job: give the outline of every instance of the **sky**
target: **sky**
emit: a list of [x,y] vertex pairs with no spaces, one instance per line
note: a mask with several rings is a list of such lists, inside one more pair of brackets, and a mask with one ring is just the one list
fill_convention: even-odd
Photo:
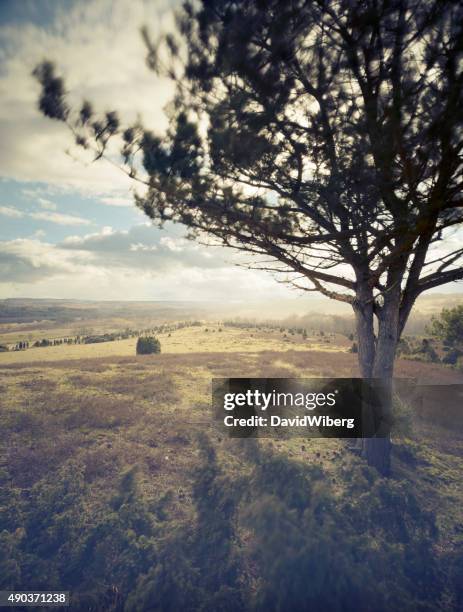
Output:
[[[16,297],[90,299],[259,301],[277,299],[301,299],[304,294],[276,281],[269,273],[241,268],[243,256],[229,249],[201,245],[185,239],[185,230],[180,226],[167,225],[163,230],[154,227],[133,203],[134,185],[122,172],[108,162],[94,163],[73,145],[71,135],[63,124],[43,117],[36,106],[40,88],[30,74],[42,59],[54,60],[59,74],[64,75],[71,105],[79,105],[85,99],[90,99],[98,112],[116,108],[124,124],[132,124],[139,116],[144,125],[161,135],[167,126],[165,108],[174,93],[170,82],[151,73],[145,63],[145,51],[139,31],[141,25],[148,24],[153,35],[170,30],[174,23],[173,13],[177,0],[0,0],[0,298]],[[442,291],[461,291],[462,284],[452,284],[438,289]]]
[[140,25],[148,24],[153,34],[173,27],[173,1],[111,0],[76,1],[66,0],[0,0],[0,298],[17,297],[82,299],[229,300],[285,298],[299,296],[266,273],[246,270],[235,265],[243,260],[232,250],[200,245],[184,238],[185,230],[179,226],[156,229],[133,203],[134,186],[122,172],[105,161],[93,163],[73,145],[71,136],[63,124],[44,118],[37,109],[39,86],[31,76],[34,66],[45,57],[55,62],[59,73],[65,75],[70,101],[78,104],[84,99],[90,99],[97,110],[117,109],[123,121],[129,123],[140,116],[144,124],[160,134],[166,129],[167,122],[164,110],[172,95],[172,86],[167,80],[156,77],[145,65],[145,50],[139,33]]

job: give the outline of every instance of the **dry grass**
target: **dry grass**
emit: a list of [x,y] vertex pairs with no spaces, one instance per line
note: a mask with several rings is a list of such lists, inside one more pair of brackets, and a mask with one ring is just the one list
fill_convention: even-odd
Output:
[[[121,469],[128,465],[139,465],[144,490],[157,493],[175,489],[175,511],[180,514],[189,511],[180,497],[188,487],[188,477],[198,460],[197,433],[208,431],[229,471],[237,476],[244,468],[243,458],[250,449],[242,440],[228,440],[213,429],[210,408],[211,378],[216,377],[347,377],[359,375],[356,358],[339,345],[338,351],[307,349],[307,345],[296,339],[289,343],[274,339],[266,345],[264,337],[251,339],[239,329],[210,333],[195,328],[172,333],[171,338],[161,338],[163,351],[160,355],[140,356],[125,354],[93,356],[93,348],[100,350],[103,345],[93,345],[39,349],[56,358],[60,350],[78,349],[82,357],[77,359],[66,352],[67,358],[55,361],[0,363],[1,402],[0,425],[6,442],[4,452],[11,477],[18,486],[29,488],[38,479],[53,472],[72,456],[83,462],[87,481],[110,490],[115,485]],[[322,466],[331,477],[340,482],[339,473],[356,460],[345,449],[342,441],[323,439],[302,440],[293,438],[286,440],[260,440],[263,444],[298,461]],[[463,382],[462,374],[435,364],[399,360],[396,372],[401,376],[416,378],[422,382],[441,384]],[[446,460],[452,475],[458,456]],[[18,354],[22,359],[36,350]],[[197,342],[206,335],[204,346]],[[109,348],[121,343],[108,343]]]
[[[248,330],[224,327],[220,333],[217,326],[187,328],[159,335],[164,354],[204,353],[223,353],[297,350],[303,351],[309,349],[330,352],[346,351],[351,344],[343,335],[333,335],[324,339],[315,337],[304,340],[301,335],[289,335],[285,338],[283,333],[275,331],[257,331],[250,334]],[[95,344],[77,345],[64,345],[32,348],[25,351],[12,351],[0,354],[0,368],[3,364],[30,363],[53,361],[63,361],[135,355],[136,338]]]

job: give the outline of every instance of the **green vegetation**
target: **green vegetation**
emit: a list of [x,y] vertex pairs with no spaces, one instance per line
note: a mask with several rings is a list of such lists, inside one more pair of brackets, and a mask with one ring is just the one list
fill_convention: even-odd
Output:
[[[342,440],[227,440],[204,425],[211,376],[285,376],[314,374],[321,365],[316,353],[296,351],[254,353],[201,353],[122,357],[6,367],[3,371],[0,419],[4,461],[0,475],[0,546],[4,552],[0,566],[0,588],[65,589],[71,591],[74,610],[262,610],[266,609],[389,610],[458,610],[461,605],[461,532],[463,497],[460,468],[461,440],[449,441],[448,430],[435,423],[417,419],[398,404],[399,420],[408,422],[408,429],[394,440],[393,477],[385,480],[363,464]],[[458,373],[434,364],[405,361],[400,364],[404,375],[457,381]],[[324,353],[324,364],[318,375],[352,375],[353,356],[346,353]]]
[[443,309],[439,316],[432,318],[432,322],[429,328],[430,333],[439,339],[448,346],[453,347],[463,347],[463,304],[450,309]]
[[136,349],[136,353],[142,355],[152,354],[156,354],[161,352],[161,346],[160,342],[156,337],[150,336],[146,336],[144,337],[139,337],[137,341]]
[[455,348],[451,348],[443,358],[442,361],[445,365],[446,364],[454,366],[460,364],[461,360],[463,356],[463,351],[459,349]]
[[432,362],[441,362],[446,365],[458,368],[463,368],[463,305],[459,305],[448,309],[444,308],[438,316],[434,315],[431,320],[431,324],[427,326],[427,331],[433,338],[422,338],[420,342],[414,337],[403,338],[399,344],[398,350],[398,354],[406,357],[410,359]]

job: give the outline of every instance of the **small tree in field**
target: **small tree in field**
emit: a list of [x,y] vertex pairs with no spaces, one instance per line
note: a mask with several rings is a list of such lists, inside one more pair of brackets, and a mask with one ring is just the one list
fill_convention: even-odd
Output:
[[[145,28],[142,33],[148,50],[148,66],[170,76],[177,84],[168,133],[163,138],[138,124],[121,128],[115,111],[96,118],[88,101],[75,113],[68,107],[63,83],[47,61],[34,70],[42,88],[39,104],[43,114],[68,123],[79,145],[94,149],[97,158],[104,156],[109,139],[121,137],[121,164],[128,174],[147,188],[135,198],[141,210],[160,224],[169,221],[186,225],[192,237],[210,237],[218,243],[253,255],[250,265],[277,273],[296,286],[350,304],[355,314],[360,375],[381,378],[389,396],[397,346],[416,298],[426,290],[463,278],[462,248],[446,238],[463,221],[462,200],[463,101],[462,96],[463,3],[455,0],[237,0],[205,1],[193,4],[186,2],[178,17],[178,35],[169,35],[155,45]],[[364,454],[383,474],[389,471],[390,441],[386,437],[364,440]]]
[[463,304],[450,309],[443,309],[438,317],[433,317],[433,319],[429,329],[430,333],[444,342],[447,346],[463,348]]
[[161,352],[161,348],[160,341],[156,338],[152,336],[148,336],[144,337],[139,337],[137,341],[136,348],[136,354],[142,354],[140,355],[149,354],[156,354]]

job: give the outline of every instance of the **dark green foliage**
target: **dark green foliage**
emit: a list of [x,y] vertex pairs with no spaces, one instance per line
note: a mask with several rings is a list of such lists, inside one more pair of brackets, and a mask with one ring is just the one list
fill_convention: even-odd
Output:
[[243,594],[241,590],[239,556],[236,546],[235,517],[237,498],[236,486],[225,478],[217,462],[216,454],[207,437],[201,435],[200,440],[203,463],[195,474],[192,495],[196,510],[196,520],[194,526],[176,530],[161,544],[154,567],[145,575],[140,576],[136,588],[127,601],[125,610],[155,610],[160,612],[182,610],[220,610],[234,612],[244,609]]
[[152,336],[147,336],[145,337],[139,337],[137,341],[136,350],[136,354],[155,354],[161,352],[161,348],[160,341],[156,337]]
[[442,361],[445,364],[451,365],[455,365],[457,364],[459,359],[463,356],[463,351],[459,349],[455,348],[451,348],[443,358]]
[[444,342],[448,346],[463,346],[463,304],[450,309],[443,309],[439,316],[433,318],[429,331],[435,336]]
[[398,356],[403,355],[409,355],[411,352],[411,348],[409,343],[406,338],[402,338],[398,344],[397,353]]
[[245,523],[254,535],[250,555],[260,577],[257,590],[252,597],[252,610],[315,610],[346,611],[369,610],[385,611],[391,609],[432,610],[432,602],[437,602],[441,592],[439,570],[429,553],[437,534],[433,516],[422,510],[415,497],[402,485],[377,478],[374,472],[356,473],[346,494],[337,500],[333,496],[324,473],[316,468],[302,468],[282,458],[263,457],[254,472],[243,508]]
[[107,342],[114,341],[121,338],[121,334],[116,332],[112,333],[108,333],[99,335],[84,336],[80,341],[85,344],[89,344]]
[[450,575],[451,589],[455,594],[455,603],[456,609],[460,610],[463,609],[463,543],[461,540],[455,552],[450,555]]
[[431,343],[428,339],[424,338],[420,348],[417,352],[424,355],[426,361],[434,362],[438,362],[439,358],[437,353]]
[[42,89],[39,101],[39,108],[45,116],[62,121],[66,120],[69,114],[69,109],[65,100],[65,94],[64,83],[62,79],[54,75],[54,67],[51,62],[45,61],[36,67],[32,75],[40,82]]
[[[201,612],[263,610],[325,610],[342,612],[440,609],[441,572],[434,549],[437,534],[433,515],[423,509],[406,483],[381,479],[371,470],[354,465],[345,476],[343,493],[335,493],[326,472],[317,466],[306,466],[275,454],[253,441],[235,449],[248,463],[248,468],[239,478],[228,474],[207,437],[198,439],[202,460],[193,469],[190,493],[194,512],[179,522],[170,512],[171,496],[165,495],[149,500],[140,485],[138,468],[130,467],[121,473],[112,493],[96,496],[86,479],[83,462],[70,460],[35,483],[27,496],[9,486],[8,474],[1,472],[0,541],[4,553],[0,561],[0,586],[4,588],[63,589],[72,591],[74,609],[174,612],[181,609]],[[452,593],[460,597],[461,564],[456,555],[451,562]]]

